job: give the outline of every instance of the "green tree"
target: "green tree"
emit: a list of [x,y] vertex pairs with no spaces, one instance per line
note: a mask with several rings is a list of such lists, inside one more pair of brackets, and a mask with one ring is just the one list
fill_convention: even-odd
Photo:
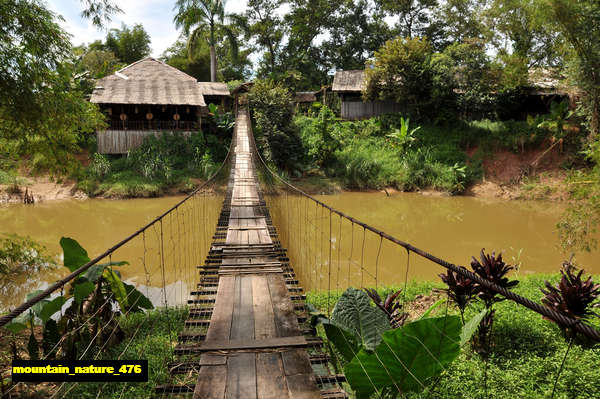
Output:
[[110,51],[121,61],[127,64],[140,60],[150,54],[150,37],[141,24],[135,24],[131,29],[123,23],[120,29],[112,29],[107,35],[106,40],[104,45],[105,49]]
[[249,103],[256,129],[255,133],[257,144],[266,162],[274,164],[279,168],[295,172],[299,167],[299,163],[302,152],[302,146],[297,127],[293,122],[294,110],[291,93],[282,83],[268,79],[266,80],[256,80],[248,96]]
[[437,19],[444,21],[444,40],[449,43],[460,42],[468,40],[484,38],[484,33],[487,29],[481,16],[483,9],[481,0],[447,0],[442,3],[437,11]]
[[193,55],[195,46],[201,41],[207,38],[210,51],[210,59],[211,81],[214,82],[217,80],[217,54],[216,47],[221,40],[226,37],[229,42],[232,55],[237,58],[238,45],[237,39],[230,26],[226,23],[225,0],[177,0],[175,7],[177,14],[174,19],[175,23],[178,28],[183,28],[184,32],[188,37],[188,55]]
[[428,37],[431,42],[436,42],[439,35],[441,36],[442,22],[435,18],[436,14],[433,12],[439,8],[439,4],[438,0],[377,0],[383,10],[387,12],[390,16],[398,17],[397,29],[400,36],[409,38],[418,37]]
[[539,6],[543,6],[548,19],[562,35],[567,45],[564,50],[564,54],[570,79],[580,89],[583,96],[583,104],[589,119],[590,127],[590,140],[596,139],[600,130],[600,2],[593,0],[580,0],[576,1],[564,0],[541,0]]
[[59,64],[69,53],[70,45],[67,34],[58,25],[58,16],[49,10],[40,2],[36,0],[5,0],[0,7],[0,106],[10,119],[21,120],[34,119],[41,107],[38,94]]
[[485,44],[482,40],[472,39],[462,43],[457,42],[446,47],[443,52],[434,54],[432,58],[433,88],[433,97],[439,101],[443,101],[443,105],[438,108],[438,112],[445,112],[450,114],[458,112],[462,118],[475,117],[479,118],[491,116],[495,100],[493,93],[496,89],[496,77],[489,58],[485,50]]
[[84,70],[89,71],[92,77],[98,79],[111,74],[122,67],[123,65],[111,51],[97,50],[89,50],[83,55],[80,62],[81,66]]
[[195,52],[193,57],[188,54],[189,50],[186,38],[182,36],[171,46],[165,50],[160,59],[170,65],[194,77],[200,81],[206,81],[210,80],[210,50],[208,44],[200,42],[200,44],[195,47]]
[[419,118],[425,116],[432,103],[433,77],[433,71],[431,65],[431,61],[433,54],[432,46],[427,39],[415,38],[400,38],[386,42],[381,49],[375,52],[373,67],[366,70],[366,88],[363,94],[367,100],[392,100],[403,106],[409,114]]
[[275,72],[280,64],[280,57],[282,49],[282,44],[286,31],[283,20],[278,14],[279,7],[283,4],[283,0],[249,0],[247,6],[246,12],[242,14],[238,14],[234,16],[236,24],[244,31],[246,40],[254,40],[257,46],[263,53],[262,59],[259,68],[258,75],[263,77]]
[[363,69],[367,60],[373,56],[374,52],[382,46],[385,42],[393,37],[391,30],[385,22],[384,15],[378,7],[366,0],[345,0],[339,4],[339,8],[330,18],[329,26],[326,32],[328,37],[322,44],[326,66],[329,69]]

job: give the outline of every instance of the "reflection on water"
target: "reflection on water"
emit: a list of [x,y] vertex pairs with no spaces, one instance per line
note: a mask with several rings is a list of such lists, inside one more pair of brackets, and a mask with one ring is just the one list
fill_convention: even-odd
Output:
[[[207,254],[222,203],[222,197],[200,193],[185,203],[175,211],[119,249],[111,256],[104,258],[102,262],[126,260],[130,265],[117,267],[125,281],[136,284],[143,293],[147,291],[154,304],[161,304],[166,296],[169,304],[185,302],[191,290],[199,279],[196,267],[202,263]],[[13,205],[0,207],[0,233],[13,233],[28,236],[46,246],[51,254],[61,254],[59,241],[62,236],[74,237],[88,252],[89,256],[93,258],[131,234],[182,199],[182,197],[167,197],[154,199],[65,201],[41,203],[33,205]],[[46,286],[69,273],[63,266],[55,270],[44,272],[36,276],[17,276],[0,288],[0,308],[6,309],[20,304],[27,293]],[[167,290],[163,296],[163,284]]]
[[[519,273],[557,272],[565,258],[558,246],[555,226],[564,208],[565,204],[537,201],[517,201],[485,200],[469,197],[428,197],[412,193],[399,193],[389,197],[383,193],[343,193],[338,195],[318,196],[319,200],[355,218],[441,258],[456,264],[468,266],[471,256],[477,256],[482,248],[491,251],[502,252],[507,263],[522,263]],[[308,200],[287,194],[268,198],[269,206],[283,243],[288,249],[294,267],[305,289],[340,289],[349,285],[360,286],[401,284],[408,272],[408,278],[435,279],[443,270],[440,266],[403,250],[377,235],[347,221]],[[595,253],[578,254],[576,261],[589,272],[600,273]]]

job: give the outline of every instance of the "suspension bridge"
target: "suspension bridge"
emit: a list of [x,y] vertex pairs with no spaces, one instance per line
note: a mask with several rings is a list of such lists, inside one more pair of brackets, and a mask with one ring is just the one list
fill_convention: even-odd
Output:
[[[204,304],[214,299],[214,308],[192,308],[184,330],[179,336],[179,342],[174,352],[181,356],[199,355],[199,358],[173,365],[171,372],[184,372],[196,366],[200,368],[195,386],[159,386],[158,391],[177,393],[193,390],[193,398],[331,398],[346,397],[342,391],[320,391],[310,362],[322,362],[323,355],[310,357],[305,348],[321,346],[321,340],[311,336],[312,330],[302,330],[296,310],[304,310],[303,299],[294,272],[286,261],[285,252],[278,244],[273,225],[260,190],[254,164],[247,111],[238,112],[233,140],[232,166],[226,197],[211,252],[203,269],[199,291],[193,292],[190,305]],[[206,334],[197,332],[197,326],[208,327]],[[210,312],[210,322],[204,318]]]
[[[56,297],[68,284],[95,265],[134,253],[134,257],[143,267],[146,277],[139,287],[160,287],[160,301],[165,308],[187,301],[189,311],[182,327],[169,324],[170,339],[162,368],[168,369],[168,380],[155,380],[155,396],[203,398],[346,398],[347,394],[342,387],[345,377],[336,371],[328,355],[322,349],[324,344],[310,323],[301,281],[327,293],[327,308],[331,310],[330,296],[348,286],[380,286],[382,281],[380,266],[386,256],[396,265],[404,257],[406,266],[397,270],[407,284],[412,255],[469,278],[506,298],[595,340],[600,340],[600,332],[589,326],[503,288],[470,272],[342,213],[292,186],[275,174],[270,177],[280,179],[287,191],[280,205],[268,203],[259,179],[271,173],[256,149],[248,109],[236,106],[236,123],[227,159],[209,181],[171,208],[117,244],[0,318],[1,327],[42,301]],[[43,357],[52,353],[78,331],[89,330],[95,334],[77,353],[78,359],[99,359],[116,330],[114,311],[108,321],[104,319],[97,329],[97,314],[89,315],[78,327],[64,334],[51,350],[45,351]],[[211,218],[207,190],[230,164],[226,193],[216,220]],[[130,344],[143,327],[139,324],[116,358],[131,357],[146,358],[148,348],[140,347],[131,352]],[[50,393],[54,397],[78,397],[72,391],[78,383],[64,383]],[[194,287],[189,296],[170,280],[194,281]],[[365,248],[369,244],[376,249],[374,259],[365,259]],[[131,397],[126,384],[121,387],[119,397]],[[110,388],[104,383],[98,389],[97,398]],[[276,230],[270,211],[279,214]],[[19,384],[15,384],[5,394],[18,391]],[[92,345],[101,336],[105,344]],[[121,313],[127,317],[131,310],[127,309]],[[300,269],[297,276],[292,266]]]

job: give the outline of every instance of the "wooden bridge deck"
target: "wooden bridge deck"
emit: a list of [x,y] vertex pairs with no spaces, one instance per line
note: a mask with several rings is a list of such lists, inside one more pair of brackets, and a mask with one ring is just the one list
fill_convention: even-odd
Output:
[[[188,367],[199,369],[195,385],[176,389],[172,393],[193,392],[193,398],[255,398],[259,399],[304,398],[335,398],[346,397],[342,391],[331,388],[320,390],[335,380],[315,376],[311,364],[327,363],[324,355],[309,355],[307,348],[319,346],[322,342],[299,324],[306,318],[296,312],[304,310],[303,296],[285,256],[285,250],[281,249],[260,191],[254,163],[247,111],[243,110],[237,114],[230,180],[219,224],[207,263],[202,269],[203,278],[192,304],[210,304],[214,297],[214,306],[192,308],[185,330],[180,336],[180,343],[175,350],[178,355],[199,356],[199,360],[187,361]],[[197,328],[208,325],[204,333]],[[182,367],[181,361],[175,368]]]

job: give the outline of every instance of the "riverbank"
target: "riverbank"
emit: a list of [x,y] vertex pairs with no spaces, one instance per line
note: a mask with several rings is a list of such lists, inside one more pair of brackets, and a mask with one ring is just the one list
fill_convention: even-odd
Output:
[[[426,397],[453,398],[550,398],[556,377],[568,345],[559,328],[553,323],[543,319],[540,315],[510,301],[506,300],[496,304],[490,355],[487,362],[468,345],[462,350],[460,355],[442,374],[434,383],[433,391],[427,392]],[[555,398],[592,398],[595,394],[595,387],[600,386],[600,375],[597,371],[597,363],[600,356],[600,344],[589,346],[574,343],[567,357],[556,390]],[[414,320],[421,316],[436,299],[446,296],[435,291],[444,287],[441,281],[416,282],[412,281],[406,285],[406,310],[409,314],[409,320]],[[548,279],[554,285],[559,279],[560,273],[528,276],[514,276],[521,281],[512,291],[538,302],[542,296],[540,289]],[[308,292],[307,302],[326,313],[327,309],[327,293]],[[441,305],[437,308],[436,315],[458,314],[454,306]],[[379,290],[382,295],[405,287],[387,287]],[[479,310],[471,307],[464,316],[467,320]],[[599,318],[591,318],[596,328],[600,328]],[[328,298],[331,307],[336,303],[337,296]],[[421,398],[419,394],[408,394],[407,398]],[[319,326],[320,334],[326,340],[325,335]],[[600,281],[600,276],[596,275],[593,280]]]
[[[21,184],[0,184],[0,204],[15,204],[24,202],[25,194],[33,196],[35,203],[66,200],[85,200],[90,198],[117,199],[150,198],[174,196],[188,194],[205,180],[192,178],[184,183],[165,187],[162,183],[142,181],[138,179],[109,183],[99,186],[92,192],[84,192],[78,183],[72,180],[61,182],[53,181],[48,175],[39,177],[20,177]],[[524,176],[517,182],[494,177],[483,179],[468,186],[464,192],[452,194],[445,191],[428,188],[417,189],[413,192],[426,196],[440,197],[452,195],[457,196],[467,196],[486,199],[566,201],[580,199],[572,194],[579,188],[592,182],[585,178],[589,172],[585,170],[569,171],[558,168],[550,169],[546,168],[535,176]],[[311,195],[333,195],[345,192],[379,192],[391,195],[402,191],[392,186],[381,189],[347,189],[340,179],[317,176],[308,176],[289,180],[294,186]]]

